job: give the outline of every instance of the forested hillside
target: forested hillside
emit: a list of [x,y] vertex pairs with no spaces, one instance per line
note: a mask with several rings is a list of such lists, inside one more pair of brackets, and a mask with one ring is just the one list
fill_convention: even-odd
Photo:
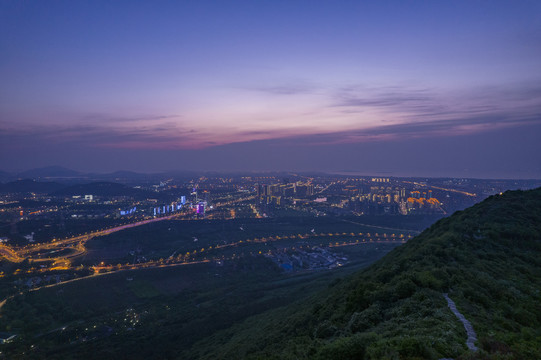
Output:
[[[465,359],[540,359],[541,353],[541,189],[528,191],[514,191],[490,197],[481,203],[439,221],[414,239],[393,251],[375,264],[353,276],[334,283],[329,289],[308,301],[260,315],[202,341],[191,349],[190,358],[330,359],[437,359],[445,357],[457,357]],[[466,334],[464,327],[448,308],[442,293],[448,293],[477,332],[479,352],[468,352],[465,344]]]

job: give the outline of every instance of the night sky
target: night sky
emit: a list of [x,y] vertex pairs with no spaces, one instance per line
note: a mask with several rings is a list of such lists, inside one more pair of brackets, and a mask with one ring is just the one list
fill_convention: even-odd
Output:
[[266,171],[271,170],[350,172],[379,175],[526,178],[541,178],[541,1],[294,1],[73,1],[0,1],[0,169],[11,171],[54,165],[85,171],[133,170],[143,172],[170,170]]

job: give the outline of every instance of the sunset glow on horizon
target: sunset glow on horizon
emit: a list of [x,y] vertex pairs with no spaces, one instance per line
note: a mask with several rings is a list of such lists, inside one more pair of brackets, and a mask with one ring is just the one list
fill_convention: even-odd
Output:
[[[262,2],[132,2],[78,1],[32,2],[4,1],[0,6],[1,89],[0,118],[1,164],[2,169],[17,169],[56,164],[99,171],[122,169],[146,171],[181,168],[212,170],[262,170],[289,169],[334,171],[344,169],[405,172],[407,159],[416,157],[427,166],[417,169],[427,175],[515,176],[541,177],[540,145],[533,135],[541,132],[541,47],[541,3],[534,1],[466,1],[457,3],[324,1]],[[368,150],[378,153],[373,160],[360,155]],[[502,147],[513,147],[510,154],[502,154]],[[293,155],[282,161],[287,148]],[[276,157],[260,162],[272,152]]]

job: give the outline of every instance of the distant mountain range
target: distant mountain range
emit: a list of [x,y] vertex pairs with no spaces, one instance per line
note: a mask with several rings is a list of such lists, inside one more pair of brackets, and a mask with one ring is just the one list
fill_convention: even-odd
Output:
[[92,181],[108,181],[124,183],[131,183],[145,181],[158,181],[164,177],[189,178],[196,176],[201,173],[186,171],[174,171],[151,173],[140,173],[132,171],[121,170],[109,173],[104,173],[82,172],[59,166],[51,166],[33,169],[21,172],[8,172],[0,170],[0,183],[4,183],[17,180],[26,179],[33,179],[39,181],[51,181],[74,184],[75,183],[82,183]]
[[17,174],[17,177],[22,178],[64,178],[77,177],[81,176],[81,173],[64,167],[58,166],[49,166],[51,167],[46,167],[28,170]]
[[67,186],[65,185],[54,182],[40,182],[30,179],[26,179],[0,184],[0,193],[32,193],[47,194],[52,192],[57,191]]
[[122,184],[109,182],[92,182],[94,183],[72,185],[58,190],[51,193],[54,196],[73,196],[90,194],[98,196],[104,196],[108,197],[117,196],[127,196],[137,198],[151,198],[156,196],[157,194],[153,192],[145,190],[133,188]]
[[[145,183],[157,183],[165,177],[166,173],[146,174],[129,171],[117,171],[105,174],[84,173],[59,166],[51,166],[26,171],[16,174],[0,171],[0,193],[28,193],[49,194],[53,196],[70,196],[90,194],[100,196],[127,196],[139,199],[156,198],[167,201],[172,195],[168,193],[162,193],[158,194],[152,191],[144,190],[131,187],[130,185]],[[176,173],[181,176],[186,173]]]
[[5,171],[0,170],[0,183],[7,182],[13,180],[14,180],[14,178],[13,174],[10,173]]
[[53,181],[65,183],[96,181],[117,181],[121,182],[138,181],[146,179],[151,179],[160,176],[164,176],[161,174],[151,174],[139,173],[131,171],[114,171],[116,172],[102,174],[98,173],[91,173],[81,172],[59,166],[50,166],[48,167],[38,168],[16,173],[12,173],[4,171],[0,171],[0,183],[4,183],[17,180],[26,179],[32,179],[40,181]]
[[[245,176],[246,174],[267,176],[271,175],[280,178],[286,178],[300,174],[313,177],[336,175],[379,176],[375,175],[347,172],[303,172],[277,171],[239,171],[231,172],[209,171],[174,170],[151,173],[141,173],[133,171],[121,170],[108,173],[101,173],[77,171],[61,166],[49,166],[18,172],[9,172],[0,170],[0,183],[24,179],[32,179],[40,181],[54,181],[64,183],[80,183],[92,181],[108,181],[126,183],[139,183],[142,181],[158,181],[166,178],[173,177],[179,179],[189,179],[199,176],[203,174],[210,177],[215,176],[220,176],[226,174],[229,176]],[[426,181],[427,177],[406,177],[409,179],[422,181]],[[441,179],[451,179],[449,178],[438,178]],[[515,180],[518,181],[526,181],[524,180]]]
[[[122,170],[106,173],[81,172],[60,166],[50,166],[19,172],[12,172],[0,171],[0,183],[5,183],[18,180],[27,179],[31,179],[39,181],[50,181],[62,183],[71,184],[94,182],[115,182],[127,184],[139,184],[146,181],[151,182],[158,182],[165,178],[173,177],[179,179],[189,179],[200,176],[203,173],[209,176],[218,176],[223,173],[212,171],[197,172],[186,170],[176,170],[152,173],[140,173],[132,171]],[[286,177],[287,173],[274,172],[274,174],[280,174]],[[229,174],[246,174],[246,172]]]
[[52,196],[72,196],[92,194],[91,195],[110,197],[115,196],[126,196],[141,199],[160,197],[160,194],[150,191],[131,187],[123,184],[110,182],[94,182],[82,184],[70,185],[54,182],[37,181],[29,179],[24,179],[2,184],[0,184],[0,193],[27,193],[48,194]]

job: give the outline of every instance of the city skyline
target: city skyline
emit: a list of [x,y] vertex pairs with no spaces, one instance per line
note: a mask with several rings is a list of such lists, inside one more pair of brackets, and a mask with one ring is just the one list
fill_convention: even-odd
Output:
[[511,2],[507,1],[440,3],[386,1],[376,3],[336,2],[196,2],[133,3],[129,2],[30,2],[4,1],[0,6],[0,47],[5,55],[0,61],[3,85],[0,89],[0,169],[10,171],[56,165],[83,171],[133,170],[147,173],[170,170],[264,171],[283,170],[366,173],[375,175],[498,178],[541,178],[541,99],[540,74],[541,3],[533,1]]

